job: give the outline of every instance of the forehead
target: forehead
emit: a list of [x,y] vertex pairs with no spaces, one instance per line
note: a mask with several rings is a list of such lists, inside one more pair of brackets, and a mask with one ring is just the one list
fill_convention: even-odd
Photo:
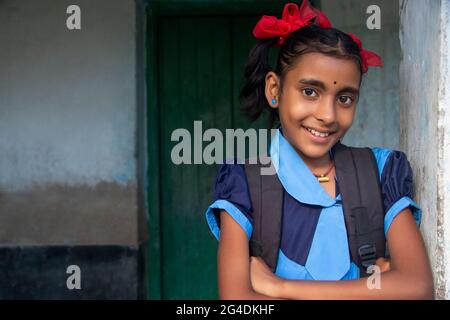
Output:
[[302,54],[297,60],[294,66],[290,69],[286,75],[286,81],[297,81],[303,78],[320,80],[320,81],[331,84],[336,81],[338,85],[359,87],[361,74],[357,62],[352,59],[337,58],[320,53],[314,53]]

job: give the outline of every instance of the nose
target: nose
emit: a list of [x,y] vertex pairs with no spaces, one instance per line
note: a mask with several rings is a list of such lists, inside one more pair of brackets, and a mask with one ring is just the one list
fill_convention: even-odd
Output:
[[335,122],[336,119],[335,108],[334,98],[329,98],[322,99],[322,101],[318,104],[314,114],[316,119],[321,122],[325,125],[329,125]]

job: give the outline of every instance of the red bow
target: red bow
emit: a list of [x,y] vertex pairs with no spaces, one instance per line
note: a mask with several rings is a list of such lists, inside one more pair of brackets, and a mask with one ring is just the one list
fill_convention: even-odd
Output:
[[[321,26],[323,28],[331,28],[332,24],[331,23],[324,13],[316,9],[310,5],[308,0],[303,0],[303,1],[299,10],[297,3],[287,3],[284,7],[282,17],[280,20],[273,16],[268,16],[264,15],[257,23],[253,30],[253,34],[255,38],[260,39],[279,37],[279,40],[275,46],[279,46],[283,44],[286,38],[293,32],[303,27],[314,24]],[[374,53],[363,49],[361,42],[356,36],[349,34],[349,35],[358,45],[360,49],[362,60],[362,67],[363,73],[367,72],[369,66],[382,66],[381,58]]]
[[367,73],[369,65],[370,66],[382,66],[382,62],[381,57],[376,54],[373,52],[363,49],[361,40],[351,33],[347,34],[352,38],[354,42],[356,42],[360,50],[360,52],[362,60],[362,69],[363,73]]
[[297,4],[293,3],[287,3],[284,7],[282,17],[282,19],[278,19],[273,16],[268,16],[264,15],[258,22],[254,28],[253,33],[254,37],[258,39],[264,39],[266,38],[281,37],[277,45],[282,45],[289,34],[301,28],[314,23],[314,21],[324,28],[329,28],[332,26],[325,14],[312,7],[307,0],[303,0],[300,11]]

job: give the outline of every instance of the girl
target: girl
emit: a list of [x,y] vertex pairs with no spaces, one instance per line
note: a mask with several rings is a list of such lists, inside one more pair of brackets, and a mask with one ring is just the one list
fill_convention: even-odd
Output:
[[[433,283],[428,259],[418,226],[421,216],[420,208],[412,199],[412,171],[404,153],[380,148],[372,148],[378,167],[384,214],[384,229],[391,261],[380,258],[376,262],[382,271],[379,289],[370,289],[350,256],[342,206],[333,159],[332,148],[344,135],[352,125],[363,74],[372,66],[381,66],[381,59],[374,53],[364,50],[358,38],[335,29],[323,13],[309,6],[308,0],[304,0],[300,8],[295,4],[286,4],[281,19],[265,16],[259,21],[252,34],[260,40],[250,54],[245,73],[246,81],[241,93],[242,103],[251,120],[255,120],[267,108],[275,119],[279,119],[280,125],[272,141],[270,152],[272,163],[278,164],[276,173],[284,190],[280,246],[274,274],[261,258],[249,257],[249,242],[253,229],[252,205],[244,164],[225,164],[220,168],[215,185],[215,201],[206,211],[206,218],[211,231],[219,241],[218,254],[218,273],[219,295],[222,299],[432,299]],[[267,62],[271,46],[280,46],[276,69],[272,70]]]

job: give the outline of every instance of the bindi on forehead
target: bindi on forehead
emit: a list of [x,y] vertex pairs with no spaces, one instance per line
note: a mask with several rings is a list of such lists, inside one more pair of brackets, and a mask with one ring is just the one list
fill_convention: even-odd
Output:
[[335,86],[337,83],[335,80],[334,82]]

